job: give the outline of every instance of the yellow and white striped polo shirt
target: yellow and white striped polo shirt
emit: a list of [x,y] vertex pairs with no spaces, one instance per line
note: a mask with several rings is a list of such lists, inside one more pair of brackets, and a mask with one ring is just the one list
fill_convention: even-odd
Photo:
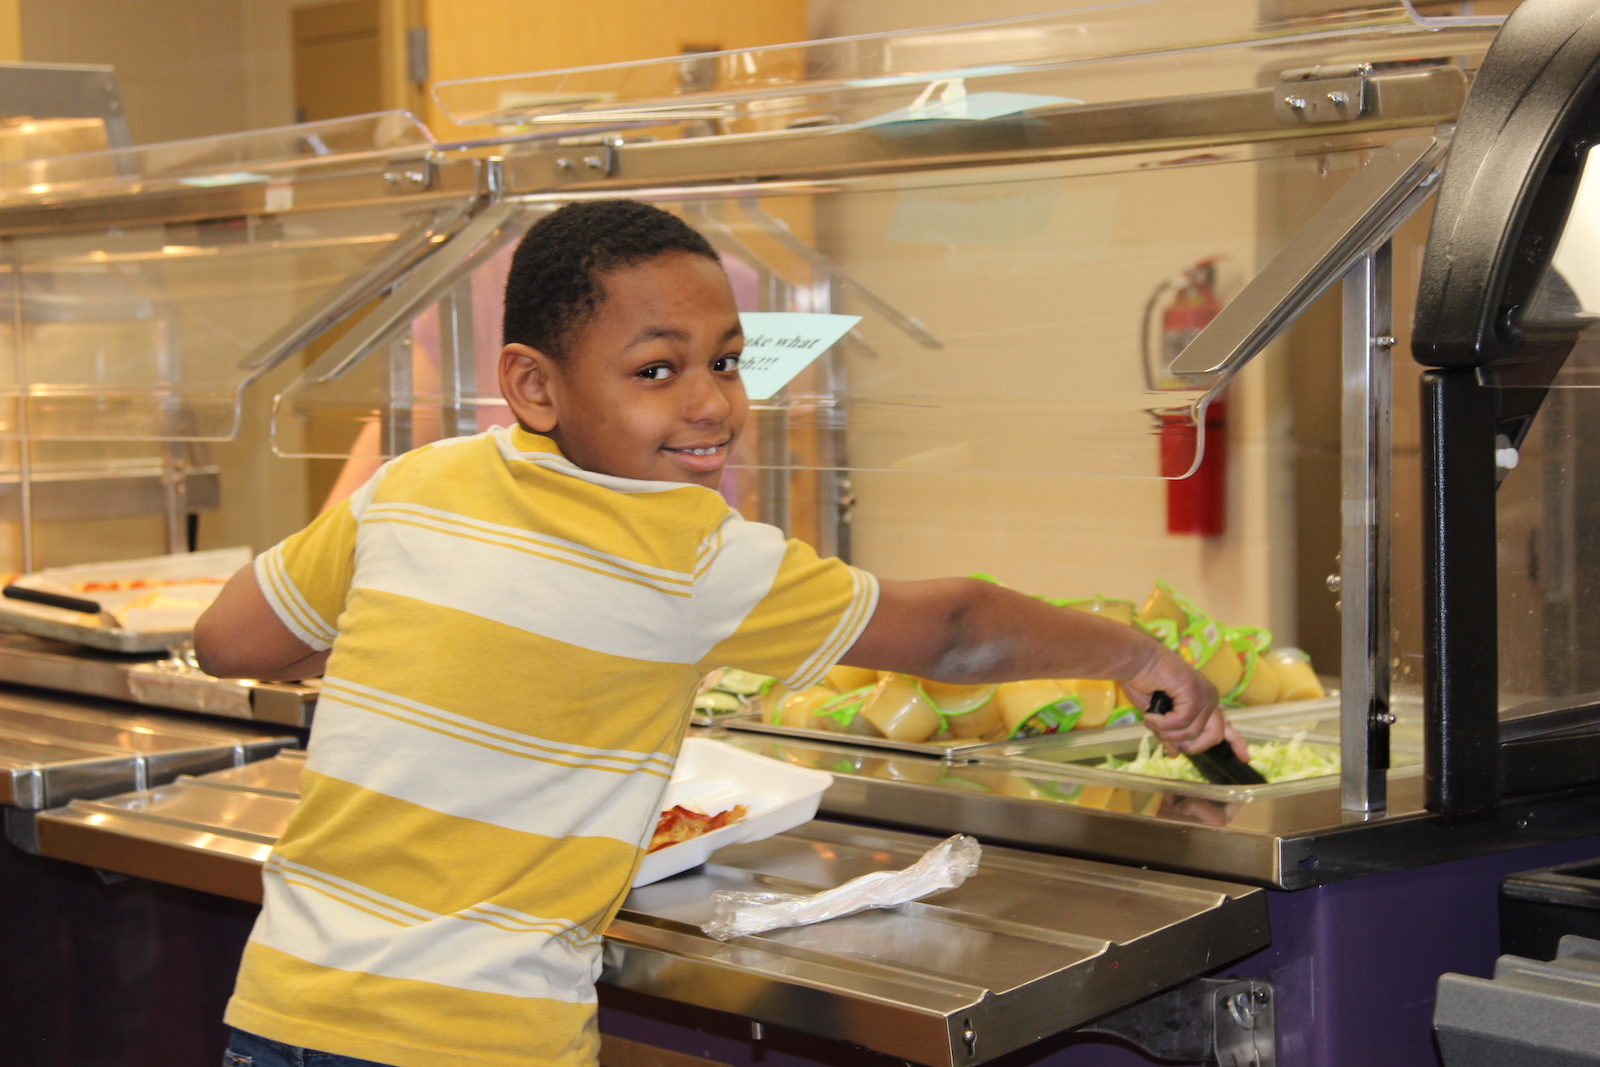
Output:
[[580,470],[537,434],[498,429],[421,448],[390,463],[360,492],[256,560],[257,581],[279,617],[309,646],[332,650],[302,780],[303,800],[265,867],[264,907],[245,953],[227,1023],[280,1042],[401,1066],[593,1064],[597,1050],[594,1008],[603,930],[620,905],[654,827],[699,676],[718,665],[775,675],[796,689],[814,682],[852,645],[875,608],[874,578],[738,515],[713,491],[696,485],[629,480]]

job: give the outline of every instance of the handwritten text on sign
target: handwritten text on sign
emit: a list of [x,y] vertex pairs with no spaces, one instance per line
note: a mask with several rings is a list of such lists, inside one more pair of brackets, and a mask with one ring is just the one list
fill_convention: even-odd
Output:
[[860,321],[859,316],[812,313],[741,313],[740,318],[746,344],[740,359],[740,371],[749,399],[768,400]]

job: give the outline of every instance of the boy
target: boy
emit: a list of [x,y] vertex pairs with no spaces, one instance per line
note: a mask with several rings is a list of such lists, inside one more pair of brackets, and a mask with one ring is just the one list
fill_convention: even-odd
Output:
[[264,909],[246,951],[226,1020],[236,1028],[229,1067],[354,1064],[590,1065],[596,1060],[595,993],[602,931],[621,903],[654,825],[698,678],[724,664],[775,676],[797,689],[840,662],[963,683],[1056,676],[1122,679],[1139,701],[1164,688],[1177,707],[1153,728],[1167,743],[1196,752],[1225,736],[1214,689],[1175,655],[1132,628],[974,580],[884,582],[738,516],[715,491],[749,406],[737,371],[742,332],[729,284],[710,245],[675,216],[630,200],[570,204],[538,222],[519,246],[508,279],[500,387],[519,425],[421,448],[390,462],[358,492],[236,575],[195,630],[200,664],[213,675],[272,679],[326,674],[297,811],[264,868]]

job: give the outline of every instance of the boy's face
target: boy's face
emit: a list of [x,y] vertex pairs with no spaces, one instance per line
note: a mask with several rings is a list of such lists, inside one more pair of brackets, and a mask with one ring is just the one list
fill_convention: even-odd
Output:
[[563,360],[519,344],[507,345],[501,355],[500,384],[506,400],[524,427],[552,438],[570,460],[588,471],[636,479],[687,482],[715,488],[748,415],[748,402],[737,366],[744,339],[731,289],[720,264],[699,255],[671,253],[602,275],[604,299],[595,317],[575,330]]

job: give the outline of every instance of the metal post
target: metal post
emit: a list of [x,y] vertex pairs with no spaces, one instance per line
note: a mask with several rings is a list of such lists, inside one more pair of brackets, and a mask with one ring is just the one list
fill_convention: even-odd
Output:
[[[828,352],[817,365],[821,390],[833,403],[818,407],[815,414],[819,446],[818,497],[818,553],[825,556],[836,556],[848,562],[851,558],[851,526],[854,501],[852,483],[847,470],[848,437],[845,423],[847,408],[837,402],[847,391],[847,374],[842,341]],[[812,282],[809,288],[809,310],[820,313],[832,313],[834,297],[834,273],[811,261]]]
[[163,495],[163,512],[168,554],[179,554],[189,550],[187,477],[189,463],[188,444],[179,442],[168,442],[163,445],[162,485]]
[[25,326],[22,259],[14,241],[9,243],[13,254],[8,257],[12,278],[12,340],[18,390],[15,415],[17,423],[20,571],[31,574],[35,567],[32,487],[31,483],[32,467],[30,432],[30,378],[25,337]]
[[1390,629],[1390,508],[1392,373],[1392,246],[1387,242],[1373,254],[1361,258],[1343,280],[1341,476],[1342,548],[1340,579],[1341,611],[1341,805],[1347,811],[1376,812],[1386,810],[1389,752],[1391,638]]
[[439,339],[438,350],[442,434],[445,438],[475,434],[477,430],[477,362],[472,277],[470,273],[449,291],[439,303]]
[[384,412],[383,453],[391,458],[409,451],[413,446],[413,359],[411,330],[407,329],[389,345],[389,364],[388,368],[389,402]]

